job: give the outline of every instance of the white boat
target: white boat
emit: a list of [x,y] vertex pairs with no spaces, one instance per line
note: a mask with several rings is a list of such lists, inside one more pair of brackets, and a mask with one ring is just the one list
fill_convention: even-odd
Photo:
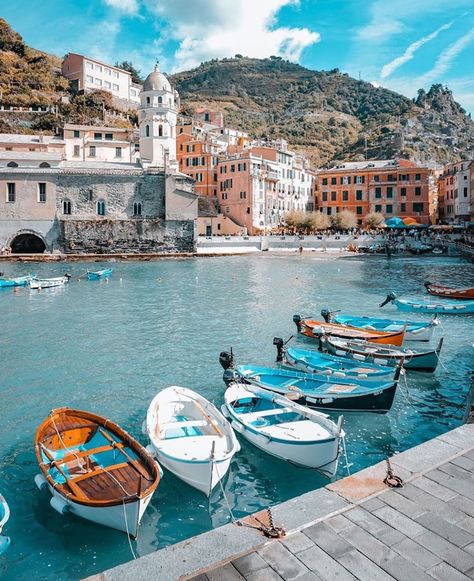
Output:
[[341,440],[345,437],[342,428],[343,416],[340,416],[337,424],[324,414],[300,405],[284,397],[254,386],[236,383],[226,390],[223,411],[231,421],[232,427],[252,444],[269,454],[299,466],[316,469],[328,477],[333,477],[337,470]]
[[32,279],[28,281],[28,286],[32,289],[40,290],[49,288],[53,288],[62,286],[68,283],[72,275],[66,274],[64,276],[45,279]]
[[10,538],[3,534],[3,529],[8,520],[10,516],[10,512],[9,507],[4,497],[0,493],[0,555],[2,555],[7,549],[10,543]]
[[161,464],[180,479],[209,496],[214,488],[227,473],[234,454],[240,450],[239,443],[230,424],[215,406],[203,397],[188,388],[172,386],[158,393],[152,401],[148,409],[146,421],[146,430],[151,444],[148,450],[157,457]]

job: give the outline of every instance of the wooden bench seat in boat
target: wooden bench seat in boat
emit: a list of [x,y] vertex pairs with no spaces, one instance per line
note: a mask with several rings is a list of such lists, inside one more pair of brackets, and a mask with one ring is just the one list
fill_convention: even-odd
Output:
[[332,384],[326,389],[325,394],[338,393],[349,393],[355,390],[358,386],[355,384]]
[[276,408],[260,412],[254,412],[256,416],[260,417],[264,417],[269,416],[282,414],[294,412],[294,410],[290,408],[285,407],[283,408]]

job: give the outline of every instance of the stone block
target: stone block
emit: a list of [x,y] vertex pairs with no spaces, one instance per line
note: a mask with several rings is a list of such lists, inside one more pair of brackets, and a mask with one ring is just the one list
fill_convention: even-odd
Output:
[[474,473],[474,460],[472,460],[465,456],[460,456],[451,460],[451,463],[455,465],[470,471]]
[[453,524],[455,524],[467,516],[464,513],[456,508],[452,504],[452,500],[445,502],[427,493],[424,493],[416,498],[416,502],[427,511],[433,512],[440,517]]
[[415,541],[460,571],[464,572],[474,567],[474,556],[453,544],[431,531],[427,531],[427,532],[417,537]]
[[266,568],[250,574],[246,579],[248,581],[281,581],[282,579],[272,568],[267,566]]
[[463,468],[452,463],[448,462],[438,467],[438,471],[439,470],[454,477],[455,478],[459,478],[464,480],[473,481],[474,485],[474,473],[468,469]]
[[354,550],[341,555],[337,560],[356,577],[361,580],[380,581],[393,581],[393,577],[388,574],[361,553]]
[[243,577],[230,563],[212,570],[206,572],[206,575],[209,581],[245,581]]
[[340,531],[345,529],[351,527],[353,523],[341,514],[330,518],[324,521],[327,526],[328,526],[336,532],[340,532]]
[[458,494],[450,489],[445,487],[434,481],[430,479],[423,476],[412,481],[412,485],[444,501],[448,501],[453,498]]
[[399,494],[411,500],[415,499],[418,495],[422,494],[422,490],[414,486],[410,483],[405,483],[407,484],[404,484],[403,488],[396,489],[397,494]]
[[405,479],[402,474],[398,474],[398,470],[404,469],[412,474],[419,474],[444,461],[446,461],[459,452],[459,448],[437,438],[435,438],[401,453],[396,455],[390,460],[395,473]]
[[392,549],[416,565],[421,569],[426,570],[442,561],[440,558],[432,553],[428,550],[420,545],[415,541],[407,537],[402,541],[391,546]]
[[421,568],[397,554],[395,557],[383,561],[379,566],[382,568],[394,578],[400,581],[412,580],[421,581],[432,581],[431,577],[424,572]]
[[395,489],[384,493],[378,498],[389,506],[411,518],[414,518],[426,512],[426,508],[422,507],[415,502],[399,494],[395,490]]
[[309,538],[301,532],[297,532],[281,539],[282,544],[293,554],[297,554],[315,545]]
[[434,470],[425,474],[426,477],[435,482],[445,487],[450,489],[456,493],[466,497],[474,501],[474,486],[472,481],[456,478],[439,470]]
[[323,523],[318,523],[304,530],[304,533],[317,545],[332,557],[336,558],[353,549],[353,547],[344,539]]
[[251,573],[255,572],[268,566],[266,562],[261,558],[259,554],[255,552],[252,552],[248,554],[238,558],[232,561],[232,564],[243,577],[247,577]]
[[450,505],[469,516],[474,517],[474,501],[466,498],[460,495],[457,495],[450,500]]
[[324,581],[351,581],[355,579],[353,575],[349,572],[335,560],[319,547],[314,544],[312,547],[298,554],[298,557],[308,569],[316,573],[319,578]]
[[377,496],[377,497],[372,498],[361,503],[360,506],[366,510],[370,512],[379,509],[377,508],[381,508],[385,505],[384,504],[381,499]]
[[426,530],[421,525],[389,506],[376,510],[373,514],[400,532],[407,537],[413,538],[421,534]]
[[427,529],[435,533],[459,547],[462,547],[469,544],[472,540],[472,535],[453,524],[441,518],[438,514],[432,513],[425,513],[416,518],[417,522]]
[[360,552],[377,564],[380,565],[382,561],[386,560],[395,556],[395,554],[388,547],[361,528],[354,524],[351,528],[341,531],[340,535],[344,538]]
[[444,434],[440,435],[437,439],[459,448],[467,450],[473,448],[474,434],[474,424],[465,424]]
[[260,556],[268,563],[273,570],[277,571],[280,576],[286,581],[290,581],[298,578],[308,571],[307,567],[300,561],[287,549],[279,542],[277,541],[264,546],[259,552]]
[[442,562],[429,570],[428,572],[430,576],[439,581],[470,581],[470,578],[465,575],[446,563]]

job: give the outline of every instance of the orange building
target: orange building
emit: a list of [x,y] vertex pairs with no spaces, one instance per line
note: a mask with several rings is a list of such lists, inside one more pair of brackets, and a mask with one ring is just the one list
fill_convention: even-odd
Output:
[[315,208],[329,216],[346,209],[355,213],[360,224],[369,212],[380,212],[387,218],[395,216],[402,218],[413,217],[420,223],[425,224],[435,223],[437,216],[437,186],[435,173],[432,168],[419,166],[409,160],[384,160],[344,163],[332,168],[319,171],[315,191]]

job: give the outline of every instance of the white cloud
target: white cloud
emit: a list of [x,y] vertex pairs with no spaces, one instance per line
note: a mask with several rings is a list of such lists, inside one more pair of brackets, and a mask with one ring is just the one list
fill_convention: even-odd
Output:
[[237,53],[247,56],[262,58],[272,55],[278,55],[293,61],[298,61],[305,48],[319,41],[321,35],[307,28],[276,27],[276,15],[281,8],[291,5],[298,5],[299,0],[172,0],[164,3],[160,0],[147,0],[147,6],[169,25],[165,32],[180,44],[175,54],[175,69],[184,69],[197,66],[200,62],[219,57],[230,57]]
[[105,4],[110,7],[126,14],[136,14],[138,11],[138,4],[137,0],[104,0]]
[[462,36],[441,53],[438,57],[433,68],[422,76],[418,81],[423,85],[440,79],[441,75],[448,71],[452,63],[456,58],[474,39],[474,28],[471,28],[467,33]]
[[380,75],[382,79],[389,77],[392,73],[404,64],[412,59],[416,51],[428,42],[436,38],[439,34],[441,32],[450,28],[452,24],[452,22],[440,27],[430,34],[410,44],[403,54],[382,67]]

